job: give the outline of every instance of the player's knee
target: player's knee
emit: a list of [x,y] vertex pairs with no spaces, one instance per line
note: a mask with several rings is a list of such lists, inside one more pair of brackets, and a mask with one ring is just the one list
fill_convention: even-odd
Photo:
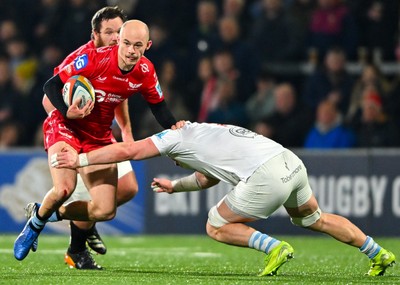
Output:
[[213,206],[210,210],[208,214],[208,219],[206,229],[207,233],[210,237],[214,239],[218,239],[217,234],[218,236],[218,229],[224,225],[230,223],[222,217],[219,213],[217,209],[217,206]]
[[114,218],[116,214],[115,212],[111,212],[107,213],[102,213],[97,216],[96,220],[99,221],[108,221],[114,219]]
[[107,210],[96,208],[98,209],[93,209],[91,213],[92,219],[95,221],[108,221],[113,219],[116,215],[116,209],[111,209]]
[[213,239],[216,239],[217,234],[216,234],[218,229],[214,227],[211,225],[210,225],[209,221],[207,221],[206,226],[206,232],[209,237]]
[[316,223],[321,217],[321,211],[319,207],[315,212],[307,216],[303,217],[291,217],[291,222],[295,225],[302,227],[309,227]]
[[68,181],[66,181],[66,182],[53,188],[52,191],[54,193],[56,201],[65,201],[71,196],[74,191],[75,187],[75,184]]

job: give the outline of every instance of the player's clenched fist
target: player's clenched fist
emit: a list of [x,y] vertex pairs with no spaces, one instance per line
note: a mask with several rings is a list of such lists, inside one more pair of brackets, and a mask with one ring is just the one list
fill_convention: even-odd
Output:
[[162,178],[153,178],[153,182],[151,184],[153,191],[158,193],[165,192],[170,194],[174,192],[172,183],[170,180]]

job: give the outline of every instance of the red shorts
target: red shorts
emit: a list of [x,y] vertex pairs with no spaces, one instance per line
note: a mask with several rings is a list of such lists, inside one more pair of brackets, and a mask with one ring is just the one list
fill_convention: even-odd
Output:
[[79,153],[86,152],[117,142],[113,136],[111,129],[104,131],[97,131],[94,128],[89,131],[85,131],[74,124],[74,120],[65,119],[61,113],[57,110],[53,110],[46,119],[43,124],[44,146],[45,150],[46,150],[57,142],[62,141],[66,142]]

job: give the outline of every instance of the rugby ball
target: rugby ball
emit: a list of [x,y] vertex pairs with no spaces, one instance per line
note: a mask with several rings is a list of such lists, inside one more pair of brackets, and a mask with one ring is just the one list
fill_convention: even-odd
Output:
[[95,92],[93,87],[90,81],[85,77],[81,75],[76,75],[69,78],[65,83],[63,87],[62,93],[63,99],[65,103],[68,107],[78,98],[82,98],[80,105],[79,103],[79,108],[84,107],[88,101],[95,101]]

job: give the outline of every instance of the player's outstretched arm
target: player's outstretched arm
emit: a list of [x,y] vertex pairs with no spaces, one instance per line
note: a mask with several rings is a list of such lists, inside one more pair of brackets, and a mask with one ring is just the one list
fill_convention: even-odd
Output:
[[183,192],[196,191],[208,188],[213,186],[219,183],[219,180],[207,176],[199,172],[195,172],[188,176],[178,179],[172,181],[168,179],[162,178],[154,178],[151,184],[153,191],[158,193],[165,192],[170,194],[176,192]]
[[69,148],[65,148],[60,152],[53,154],[51,158],[51,166],[57,168],[76,168],[96,164],[106,164],[129,160],[141,160],[161,155],[158,150],[150,138],[145,139],[133,142],[124,142],[112,144],[87,153],[82,153],[78,155],[75,151]]

